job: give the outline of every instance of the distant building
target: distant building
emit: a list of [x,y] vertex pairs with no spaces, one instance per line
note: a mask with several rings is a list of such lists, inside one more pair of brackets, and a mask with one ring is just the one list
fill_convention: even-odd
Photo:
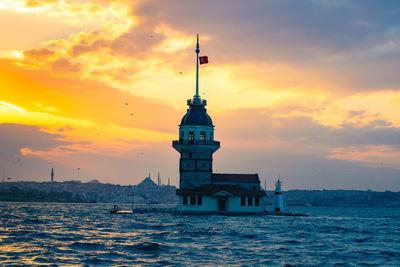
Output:
[[138,189],[139,189],[145,192],[157,191],[158,189],[158,185],[151,180],[150,176],[148,177],[146,177],[142,182],[137,185]]
[[54,181],[54,171],[52,167],[51,172],[51,183],[55,182]]
[[217,212],[226,213],[253,213],[264,212],[264,198],[266,194],[260,187],[260,182],[258,174],[218,174],[212,172],[213,153],[217,151],[220,147],[220,142],[214,140],[214,126],[210,117],[205,108],[207,101],[200,98],[198,90],[198,64],[199,44],[197,38],[197,45],[196,49],[197,57],[196,93],[192,99],[187,100],[188,109],[179,126],[179,140],[173,141],[172,145],[180,154],[180,181],[177,193],[179,197],[179,211],[190,213],[212,213]]

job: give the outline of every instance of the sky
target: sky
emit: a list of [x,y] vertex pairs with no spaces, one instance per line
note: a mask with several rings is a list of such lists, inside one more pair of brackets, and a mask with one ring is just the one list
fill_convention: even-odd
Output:
[[272,191],[274,182],[280,175],[284,189],[315,189],[400,190],[400,5],[400,1],[282,0],[228,0],[215,1],[141,0],[135,1],[113,0],[83,1],[24,0],[18,1],[0,0],[0,173],[8,181],[50,181],[50,168],[55,168],[55,181],[76,180],[87,181],[95,179],[105,183],[136,184],[149,175],[156,181],[158,171],[165,185],[169,176],[171,184],[179,185],[179,155],[171,146],[172,140],[178,139],[178,126],[187,109],[186,101],[195,94],[195,50],[196,34],[200,34],[200,55],[208,55],[209,63],[200,67],[200,95],[208,101],[207,110],[215,126],[215,139],[221,141],[221,148],[214,154],[213,171],[222,173],[258,173],[263,184]]

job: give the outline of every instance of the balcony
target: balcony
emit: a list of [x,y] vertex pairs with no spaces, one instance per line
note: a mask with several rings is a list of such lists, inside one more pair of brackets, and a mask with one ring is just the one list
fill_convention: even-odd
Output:
[[187,101],[187,105],[201,105],[206,106],[207,104],[207,100],[198,98],[196,99],[188,99]]
[[187,140],[176,140],[172,141],[172,143],[173,146],[182,145],[207,145],[220,146],[220,142],[219,141],[201,140],[195,140],[191,141]]

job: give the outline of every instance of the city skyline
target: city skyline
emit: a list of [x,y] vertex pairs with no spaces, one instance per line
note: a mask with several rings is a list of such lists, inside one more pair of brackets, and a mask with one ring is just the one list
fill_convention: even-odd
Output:
[[0,172],[18,180],[46,181],[50,179],[50,169],[54,167],[54,181],[76,179],[87,181],[95,179],[105,183],[128,184],[138,183],[150,172],[155,174],[160,171],[164,184],[170,176],[172,185],[179,185],[179,156],[171,147],[171,141],[178,139],[178,125],[186,110],[186,101],[195,94],[195,52],[196,34],[200,33],[200,56],[208,56],[209,63],[200,67],[200,96],[207,100],[207,110],[215,126],[215,138],[221,142],[221,149],[214,154],[213,171],[223,173],[259,173],[262,186],[267,179],[267,189],[271,190],[280,173],[284,189],[345,189],[400,190],[400,79],[398,72],[400,61],[400,23],[397,19],[400,7],[396,1],[354,3],[346,1],[255,1],[247,5],[235,0],[215,3],[210,1],[113,1],[0,1],[0,28],[3,35],[0,44]]

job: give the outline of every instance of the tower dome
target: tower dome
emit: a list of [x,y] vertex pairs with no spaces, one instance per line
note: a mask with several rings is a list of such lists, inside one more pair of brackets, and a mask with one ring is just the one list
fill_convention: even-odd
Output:
[[189,104],[189,108],[186,113],[183,117],[181,121],[180,126],[196,125],[201,126],[209,126],[213,127],[213,124],[211,118],[207,113],[206,109],[204,108],[204,104]]

